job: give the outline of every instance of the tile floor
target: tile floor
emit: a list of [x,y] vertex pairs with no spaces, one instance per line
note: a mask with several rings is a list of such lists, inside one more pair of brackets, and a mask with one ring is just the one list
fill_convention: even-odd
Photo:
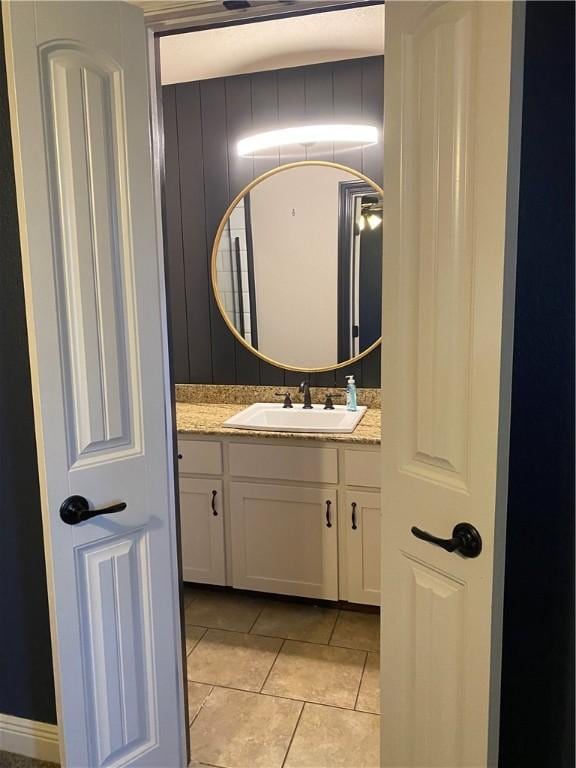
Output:
[[193,766],[215,766],[219,768],[377,768],[379,756],[379,619],[377,615],[216,591],[187,586],[185,599],[189,704]]

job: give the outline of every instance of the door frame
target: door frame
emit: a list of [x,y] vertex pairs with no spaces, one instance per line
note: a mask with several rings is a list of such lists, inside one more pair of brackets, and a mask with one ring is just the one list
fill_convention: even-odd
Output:
[[[507,187],[505,221],[505,266],[503,286],[501,367],[500,372],[500,401],[497,449],[497,471],[494,552],[494,570],[491,635],[493,650],[490,684],[489,740],[488,748],[489,765],[498,763],[500,712],[501,669],[508,482],[515,298],[519,193],[524,62],[525,3],[514,1],[513,9],[511,64]],[[243,11],[228,10],[207,14],[202,4],[193,2],[175,12],[158,13],[144,16],[149,42],[152,144],[158,211],[162,214],[159,228],[161,255],[164,260],[164,147],[162,89],[160,67],[159,39],[163,36],[210,28],[238,25],[302,14],[298,10],[291,13],[267,9]],[[305,4],[318,7],[304,10],[304,14],[336,10],[334,6],[327,8],[325,1]],[[355,7],[363,4],[343,1],[339,9]],[[185,627],[182,623],[182,642],[185,643]],[[176,440],[176,422],[174,417],[174,440]],[[184,673],[186,678],[186,657],[184,656]],[[172,408],[175,409],[174,396],[172,392]],[[189,728],[186,729],[189,750]]]
[[[498,485],[496,517],[494,593],[492,629],[494,647],[501,647],[506,526],[511,383],[518,206],[520,145],[522,113],[522,95],[525,3],[515,2],[514,9],[508,174],[509,180],[506,210],[506,263],[503,306],[503,336],[501,366],[501,401],[498,442]],[[207,3],[190,2],[171,12],[143,14],[147,37],[150,99],[150,119],[157,240],[158,269],[161,276],[163,313],[161,318],[163,339],[169,341],[170,332],[167,309],[165,270],[164,153],[162,106],[159,60],[159,37],[188,31],[262,21],[267,19],[287,17],[287,12],[275,12],[269,8],[251,13],[223,10],[207,13]],[[175,509],[174,523],[178,548],[178,589],[180,596],[181,634],[183,649],[182,681],[188,753],[190,758],[189,729],[187,699],[184,607],[179,522],[179,505],[177,487],[175,395],[168,342],[164,350],[166,424],[168,441],[168,465],[170,501]],[[491,701],[490,726],[492,755],[497,757],[499,724],[500,684],[499,653],[491,679]],[[307,2],[304,14],[338,9],[333,3],[330,8],[323,2]],[[345,2],[340,5],[342,9],[376,3]],[[58,697],[59,670],[57,662],[54,668],[55,685]],[[36,391],[35,412],[41,408]],[[54,626],[50,628],[54,643]],[[303,15],[297,11],[291,15]]]
[[[525,2],[513,2],[512,26],[507,188],[505,220],[505,265],[503,286],[501,367],[500,372],[500,401],[497,448],[497,470],[494,551],[494,569],[491,634],[493,649],[490,682],[489,741],[488,745],[489,765],[496,765],[498,760],[500,712],[501,664],[508,485],[508,475],[514,324],[516,261],[519,194],[524,61]],[[213,15],[207,15],[201,4],[192,3],[176,12],[144,16],[149,39],[151,105],[155,105],[151,118],[155,181],[160,209],[163,213],[164,189],[164,164],[162,87],[160,73],[159,37],[169,34],[178,34],[202,29],[243,24],[301,14],[297,11],[292,14],[265,9],[245,12],[217,10]],[[309,4],[319,7],[304,13],[333,10],[321,2]],[[354,7],[357,3],[342,3],[342,7]],[[176,439],[176,423],[174,419],[174,436]],[[163,241],[160,245],[163,259]],[[160,232],[165,236],[165,227]]]

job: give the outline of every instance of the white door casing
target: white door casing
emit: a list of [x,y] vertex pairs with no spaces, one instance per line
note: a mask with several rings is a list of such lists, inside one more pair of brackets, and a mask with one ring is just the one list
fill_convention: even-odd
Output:
[[[474,768],[496,764],[503,561],[507,467],[507,441],[513,299],[519,110],[515,82],[521,48],[511,2],[390,2],[386,2],[384,234],[382,417],[382,565],[382,765],[387,766]],[[451,538],[453,527],[462,521],[474,524],[483,538],[483,551],[473,560],[413,537],[412,525],[443,538]]]
[[[169,385],[165,372],[165,311],[151,160],[147,50],[142,11],[124,3],[65,2],[3,3],[9,86],[47,566],[62,761],[68,766],[180,766],[186,763],[173,483],[168,437],[171,427],[168,417]],[[128,508],[72,526],[60,520],[59,505],[72,494],[84,496],[95,510],[123,500]]]

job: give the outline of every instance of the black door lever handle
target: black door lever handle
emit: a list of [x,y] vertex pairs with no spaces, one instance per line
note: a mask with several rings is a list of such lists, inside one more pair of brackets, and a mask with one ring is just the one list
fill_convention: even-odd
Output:
[[414,526],[411,529],[411,533],[417,538],[434,544],[449,552],[457,552],[465,557],[474,558],[480,554],[482,549],[482,540],[480,535],[476,528],[470,524],[466,522],[455,525],[452,532],[452,538],[448,539],[443,539],[435,536]]
[[99,515],[120,512],[126,509],[127,505],[124,501],[101,509],[89,509],[89,504],[86,498],[78,495],[74,495],[67,498],[62,504],[60,508],[60,516],[63,521],[70,525],[75,525]]

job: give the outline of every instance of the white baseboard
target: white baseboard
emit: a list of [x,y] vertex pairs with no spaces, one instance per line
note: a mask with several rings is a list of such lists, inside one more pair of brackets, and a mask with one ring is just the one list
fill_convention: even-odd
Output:
[[58,729],[56,725],[49,724],[33,721],[23,718],[0,714],[0,751],[7,751],[50,762],[59,762],[59,748]]

